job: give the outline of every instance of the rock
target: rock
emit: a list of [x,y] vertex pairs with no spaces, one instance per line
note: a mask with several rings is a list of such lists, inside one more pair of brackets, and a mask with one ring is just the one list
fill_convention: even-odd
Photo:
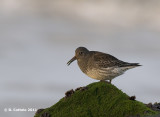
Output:
[[[49,116],[54,117],[140,117],[148,115],[153,115],[157,114],[157,112],[148,107],[144,104],[143,103],[136,100],[135,99],[135,95],[130,97],[113,85],[105,82],[97,82],[87,85],[89,86],[77,88],[75,92],[73,89],[68,91],[64,94],[67,95],[54,105],[42,111],[47,113],[43,114]],[[40,114],[36,114],[35,117],[42,117],[40,112]],[[157,105],[158,106],[154,105],[158,108],[160,107]],[[48,113],[49,115],[46,114]]]
[[44,109],[38,109],[36,113],[37,114],[41,113],[43,110],[46,110]]
[[40,117],[50,117],[50,114],[46,112],[43,113],[43,115],[42,113]]
[[81,90],[79,91],[84,91],[88,89],[87,87],[80,87],[74,90],[76,91]]
[[135,100],[136,98],[136,96],[132,96],[128,98],[131,100]]
[[73,93],[74,95],[74,90],[72,89],[68,91],[65,93],[65,98],[67,98],[71,96]]

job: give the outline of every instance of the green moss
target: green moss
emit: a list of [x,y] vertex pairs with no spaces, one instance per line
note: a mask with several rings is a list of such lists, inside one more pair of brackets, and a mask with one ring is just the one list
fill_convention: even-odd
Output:
[[87,90],[83,91],[77,90],[72,96],[67,98],[63,98],[57,103],[49,108],[46,109],[40,113],[35,115],[35,117],[40,117],[41,114],[45,112],[48,112],[51,116],[52,117],[125,117],[139,115],[143,116],[148,115],[153,115],[157,113],[158,112],[153,111],[142,103],[138,101],[130,100],[129,101],[129,96],[124,93],[120,90],[111,84],[110,84],[103,82],[96,82],[98,83],[93,83],[87,86],[88,88]]

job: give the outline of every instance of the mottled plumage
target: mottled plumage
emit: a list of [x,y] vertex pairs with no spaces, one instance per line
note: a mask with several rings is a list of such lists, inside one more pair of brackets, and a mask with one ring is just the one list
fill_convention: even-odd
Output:
[[66,64],[70,65],[74,60],[77,60],[79,66],[81,70],[81,71],[90,77],[94,79],[100,80],[102,81],[106,80],[110,80],[110,83],[112,79],[122,74],[127,70],[141,65],[137,64],[139,63],[132,63],[124,62],[111,55],[104,53],[96,51],[90,51],[84,47],[78,47],[75,52],[75,56]]

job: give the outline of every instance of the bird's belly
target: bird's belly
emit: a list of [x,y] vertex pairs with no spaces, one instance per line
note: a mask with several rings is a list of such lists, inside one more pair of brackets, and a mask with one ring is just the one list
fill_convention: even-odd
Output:
[[116,77],[124,73],[124,70],[117,68],[102,68],[100,69],[93,69],[87,70],[86,75],[87,75],[92,78],[94,79],[101,80],[111,80]]

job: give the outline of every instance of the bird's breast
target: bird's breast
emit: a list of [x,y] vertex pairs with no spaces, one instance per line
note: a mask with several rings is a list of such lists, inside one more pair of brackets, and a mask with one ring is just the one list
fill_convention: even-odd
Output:
[[117,68],[101,68],[97,69],[95,68],[91,68],[93,69],[88,69],[86,73],[86,75],[87,75],[92,78],[94,79],[101,80],[110,80],[124,73],[125,72]]
[[86,60],[86,62],[79,60],[77,61],[79,68],[80,68],[82,72],[86,74],[87,70],[87,65],[88,67],[87,62]]

